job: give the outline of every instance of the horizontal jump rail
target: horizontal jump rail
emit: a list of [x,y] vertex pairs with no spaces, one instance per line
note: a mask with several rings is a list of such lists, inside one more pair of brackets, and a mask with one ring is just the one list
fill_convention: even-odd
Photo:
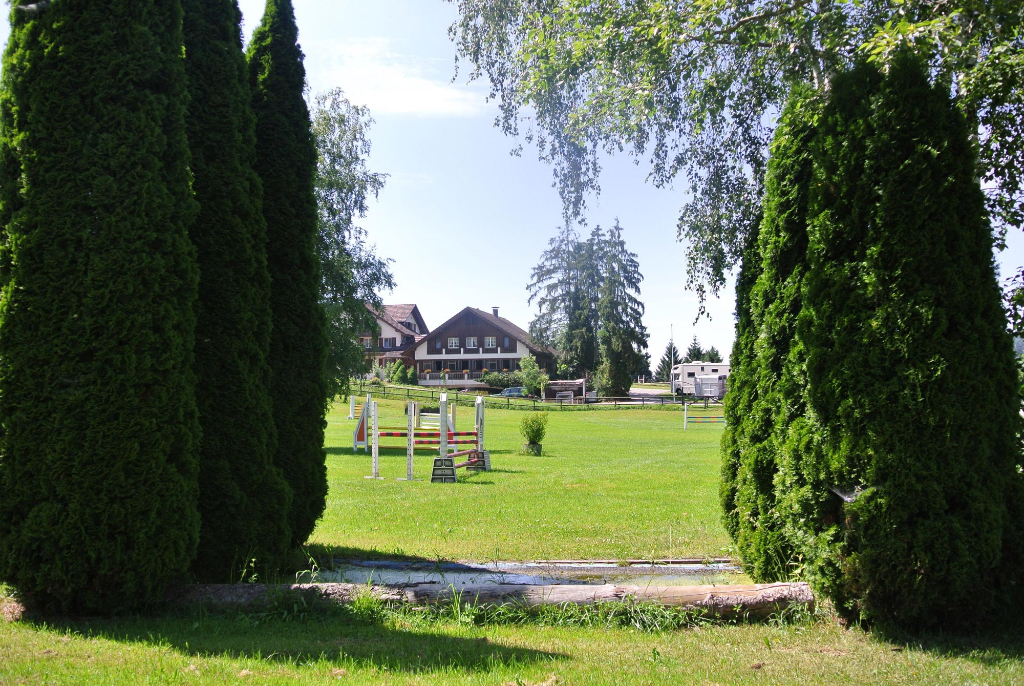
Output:
[[[441,444],[439,440],[417,440],[413,439],[413,445],[432,445],[436,446]],[[451,440],[447,441],[447,445],[466,444],[476,444],[477,441],[473,440]]]
[[[377,432],[380,437],[408,437],[408,430],[403,430],[399,431],[389,427],[389,430],[381,430]],[[427,430],[414,430],[413,435],[417,437],[431,438],[429,437],[440,438],[440,432]],[[446,434],[451,438],[460,436],[463,437],[476,437],[479,433],[475,431],[468,431],[452,432],[450,431]]]

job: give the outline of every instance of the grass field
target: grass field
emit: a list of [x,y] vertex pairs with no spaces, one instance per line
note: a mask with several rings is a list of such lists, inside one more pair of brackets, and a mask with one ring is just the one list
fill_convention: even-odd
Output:
[[[370,602],[326,612],[284,602],[258,613],[187,610],[116,619],[0,621],[0,685],[29,684],[489,684],[507,686],[570,684],[871,684],[1024,684],[1024,639],[1021,631],[998,631],[963,637],[948,635],[887,636],[840,628],[826,608],[812,618],[744,625],[696,622],[686,629],[645,631],[628,608],[617,610],[617,622],[604,622],[554,609],[525,624],[483,624],[472,611],[430,613],[387,609]],[[404,449],[388,450],[382,460],[383,481],[368,480],[370,456],[351,452],[351,425],[341,410],[331,413],[327,440],[330,487],[328,510],[314,535],[316,547],[330,554],[368,556],[379,554],[483,560],[582,557],[624,558],[720,554],[729,544],[719,521],[716,489],[721,425],[695,425],[683,434],[678,410],[633,410],[551,413],[544,457],[518,456],[520,411],[487,411],[487,435],[496,471],[471,475],[457,485],[395,482],[404,472]],[[382,424],[405,424],[401,403],[382,403]],[[427,477],[430,459],[426,451],[417,460],[417,476]],[[462,408],[461,427],[471,414]]]
[[[345,548],[342,555],[404,555],[434,559],[513,560],[569,558],[629,558],[722,555],[730,543],[720,522],[717,489],[721,424],[690,425],[683,440],[683,413],[677,409],[586,412],[551,412],[542,457],[523,456],[519,424],[522,411],[486,410],[485,437],[494,468],[491,472],[461,475],[458,485],[429,484],[432,451],[416,451],[416,483],[396,481],[406,473],[405,439],[381,439],[399,447],[381,451],[381,482],[364,478],[371,469],[369,453],[352,454],[352,421],[347,421],[347,407],[330,413],[326,439],[331,500],[311,542],[334,548]],[[406,427],[404,403],[388,400],[379,403],[380,425]],[[472,409],[459,407],[457,417],[458,429],[472,429]]]

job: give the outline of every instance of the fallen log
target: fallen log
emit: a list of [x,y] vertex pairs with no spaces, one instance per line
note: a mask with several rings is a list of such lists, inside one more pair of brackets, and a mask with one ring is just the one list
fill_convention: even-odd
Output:
[[310,600],[346,603],[367,592],[384,602],[422,606],[458,602],[465,604],[493,605],[515,603],[529,607],[566,604],[585,605],[628,600],[653,603],[684,609],[704,609],[714,616],[740,616],[763,617],[792,606],[805,606],[810,612],[814,606],[814,596],[806,583],[785,583],[705,586],[577,585],[531,585],[509,584],[468,585],[455,588],[434,583],[399,586],[369,586],[362,584],[324,583],[320,584],[269,585],[260,584],[198,585],[177,588],[169,598],[172,602],[213,606],[256,606],[267,603],[277,594],[288,593],[302,596]]

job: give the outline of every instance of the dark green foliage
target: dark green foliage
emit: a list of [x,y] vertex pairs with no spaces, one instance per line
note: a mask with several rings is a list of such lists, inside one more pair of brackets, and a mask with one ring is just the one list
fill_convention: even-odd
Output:
[[319,304],[320,277],[316,254],[318,220],[313,181],[317,157],[307,106],[303,97],[305,74],[291,0],[267,0],[265,13],[248,46],[249,75],[256,121],[257,171],[263,182],[263,209],[267,224],[272,320],[270,356],[274,417],[278,435],[277,462],[294,494],[289,518],[293,544],[301,544],[308,538],[325,507],[327,489],[325,457],[323,446],[328,388],[326,378],[327,342],[325,316]]
[[639,300],[640,284],[643,279],[636,256],[626,248],[617,219],[603,240],[602,279],[597,307],[600,326],[598,334],[601,362],[597,374],[598,394],[608,397],[627,397],[632,384],[634,370],[643,364],[642,352],[647,349],[647,332],[642,322],[645,305]]
[[749,232],[736,283],[736,334],[730,359],[730,374],[728,382],[728,391],[723,402],[726,423],[722,438],[722,469],[719,494],[723,512],[723,523],[731,538],[737,540],[740,525],[738,511],[736,507],[737,477],[742,454],[749,444],[747,437],[749,428],[745,421],[749,414],[757,388],[753,381],[753,364],[756,329],[751,317],[750,292],[761,271],[761,262],[758,247],[758,221]]
[[159,597],[166,584],[184,575],[195,553],[199,529],[196,452],[199,434],[192,368],[198,270],[186,229],[196,211],[189,187],[185,68],[182,56],[181,5],[175,0],[164,2],[61,0],[31,11],[11,10],[12,31],[4,59],[0,114],[0,226],[3,232],[0,259],[0,579],[13,583],[26,600],[39,606],[73,612],[104,613],[136,609]]
[[270,394],[269,346],[271,325],[270,279],[266,264],[266,228],[261,209],[261,185],[253,167],[255,159],[255,121],[251,109],[245,56],[242,51],[237,0],[183,0],[186,63],[190,96],[187,123],[194,179],[193,188],[201,209],[190,229],[200,268],[199,297],[196,309],[196,397],[203,432],[200,450],[200,543],[193,571],[203,581],[230,581],[254,557],[259,565],[275,565],[292,543],[287,518],[291,501],[291,491],[273,461],[276,439]]
[[801,290],[807,250],[807,203],[813,168],[809,148],[814,136],[814,109],[809,94],[799,88],[791,97],[777,127],[766,176],[766,193],[757,241],[759,272],[748,294],[750,330],[742,352],[748,354],[743,375],[730,386],[738,392],[738,402],[743,405],[736,445],[740,456],[736,471],[735,504],[737,529],[734,537],[748,571],[756,581],[776,581],[786,578],[791,571],[792,549],[783,538],[782,519],[777,509],[775,480],[791,423],[803,416],[803,386],[792,377],[801,373],[802,352],[796,338],[796,321],[801,309]]
[[670,340],[656,369],[654,375],[656,381],[662,382],[666,382],[670,381],[672,367],[681,363],[678,350],[674,345],[674,341]]
[[683,362],[687,362],[700,361],[704,360],[705,354],[695,334],[683,357]]
[[1020,569],[1000,569],[1001,562],[1021,550],[1008,517],[1008,497],[1018,485],[1016,432],[1018,404],[1012,348],[993,267],[992,240],[966,123],[941,90],[930,85],[921,63],[905,56],[896,60],[884,80],[864,67],[835,81],[833,98],[825,110],[817,143],[809,236],[809,269],[799,328],[806,352],[808,419],[786,483],[792,538],[806,559],[812,579],[852,618],[892,621],[907,626],[962,624],[990,612],[1001,575],[1020,577]]

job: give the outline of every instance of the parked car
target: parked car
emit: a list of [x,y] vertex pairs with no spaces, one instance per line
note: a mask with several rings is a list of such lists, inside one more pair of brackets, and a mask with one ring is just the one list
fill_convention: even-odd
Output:
[[492,394],[492,397],[514,397],[525,398],[530,397],[525,387],[509,387],[496,394]]

